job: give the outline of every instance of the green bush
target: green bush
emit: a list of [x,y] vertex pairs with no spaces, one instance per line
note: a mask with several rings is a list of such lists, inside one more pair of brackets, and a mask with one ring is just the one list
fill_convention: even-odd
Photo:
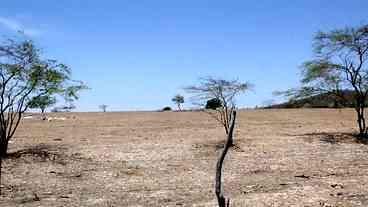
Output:
[[209,100],[208,100],[205,107],[207,109],[212,109],[214,110],[220,107],[222,107],[222,103],[220,99],[216,98],[214,98]]
[[171,111],[173,109],[171,107],[167,106],[163,108],[162,111]]

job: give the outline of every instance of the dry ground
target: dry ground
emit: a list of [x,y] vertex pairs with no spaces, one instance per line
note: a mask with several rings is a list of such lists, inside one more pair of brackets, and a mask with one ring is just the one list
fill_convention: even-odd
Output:
[[[71,113],[49,114],[49,116],[66,117],[67,120],[46,121],[25,119],[10,147],[11,156],[5,160],[4,167],[2,194],[0,198],[0,206],[68,206],[216,206],[215,198],[213,190],[215,165],[224,137],[223,129],[207,115],[200,112],[128,112],[124,113]],[[225,195],[232,197],[232,206],[332,206],[368,206],[368,145],[354,142],[353,138],[347,134],[355,130],[354,112],[350,110],[302,109],[300,110],[252,110],[240,112],[235,135],[236,147],[229,152],[225,165]]]

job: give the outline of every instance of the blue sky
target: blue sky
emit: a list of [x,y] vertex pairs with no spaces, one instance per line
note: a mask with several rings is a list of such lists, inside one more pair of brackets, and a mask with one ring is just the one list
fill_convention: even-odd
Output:
[[97,111],[100,104],[107,104],[110,110],[155,110],[167,105],[175,106],[170,101],[177,92],[187,96],[182,90],[184,86],[195,84],[197,79],[202,76],[211,76],[229,79],[236,78],[245,81],[249,81],[255,85],[255,89],[237,100],[240,107],[260,105],[265,101],[276,98],[271,95],[274,90],[284,90],[298,85],[300,66],[304,60],[312,59],[311,42],[315,32],[348,26],[356,26],[367,22],[368,0],[336,0],[332,1],[312,0],[287,1],[259,0],[255,1],[235,0],[220,1],[210,0],[107,0],[103,1],[69,0],[52,1],[48,0],[14,0],[2,2],[0,9],[0,34],[7,36],[15,34],[16,30],[23,30],[26,35],[34,40],[43,49],[45,56],[56,59],[69,65],[73,70],[73,78],[85,81],[92,89],[81,94],[81,98],[76,104],[79,111]]

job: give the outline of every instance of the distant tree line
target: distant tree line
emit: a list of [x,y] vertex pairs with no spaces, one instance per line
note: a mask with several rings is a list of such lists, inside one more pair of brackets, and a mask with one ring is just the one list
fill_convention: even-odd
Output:
[[[354,94],[355,92],[350,90],[346,90],[340,92],[344,99],[340,99],[340,97],[335,97],[337,96],[333,93],[328,92],[311,96],[309,97],[295,99],[291,99],[283,103],[277,104],[271,104],[264,107],[265,108],[345,108],[349,107],[350,108],[354,108],[355,106],[355,101]],[[368,102],[366,100],[365,107],[367,107],[368,106]]]

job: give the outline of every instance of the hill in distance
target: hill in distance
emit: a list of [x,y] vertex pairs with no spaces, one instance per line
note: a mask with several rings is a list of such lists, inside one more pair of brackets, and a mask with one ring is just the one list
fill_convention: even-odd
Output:
[[339,108],[354,107],[354,102],[355,104],[354,97],[354,91],[347,90],[342,92],[342,95],[346,101],[345,100],[344,102],[342,98],[337,98],[335,94],[329,93],[325,93],[313,96],[306,98],[294,100],[290,100],[284,103],[278,104],[273,105],[264,107],[265,109],[280,108]]

